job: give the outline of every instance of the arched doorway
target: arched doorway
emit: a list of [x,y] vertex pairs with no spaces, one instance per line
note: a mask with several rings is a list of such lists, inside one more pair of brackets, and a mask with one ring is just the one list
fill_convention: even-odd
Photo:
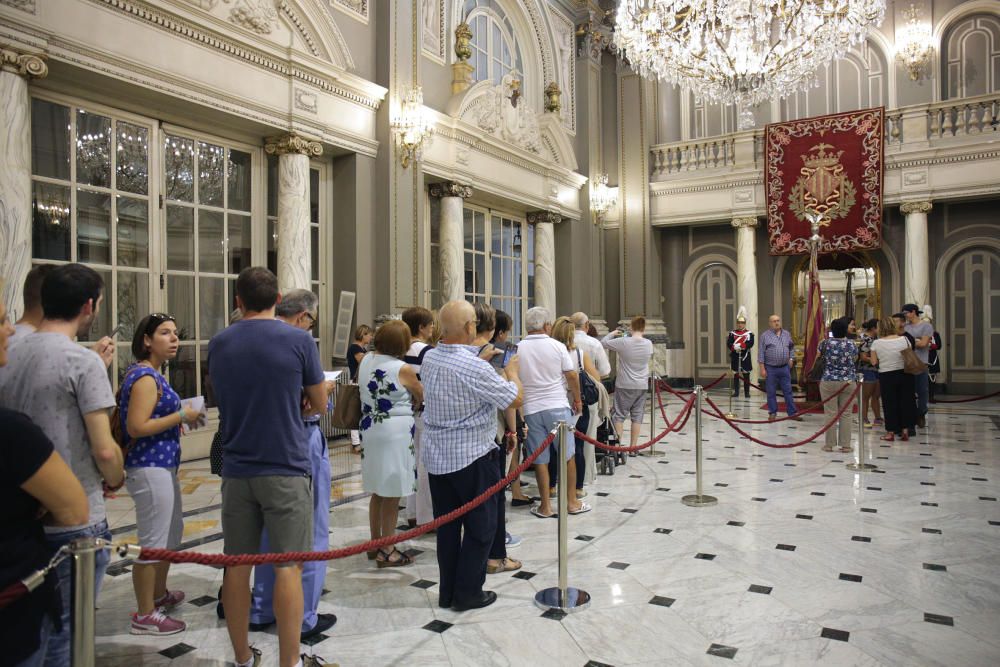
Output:
[[976,246],[961,251],[947,265],[945,300],[938,305],[944,308],[945,338],[943,347],[949,384],[975,385],[969,389],[978,391],[985,386],[1000,383],[1000,270],[1000,253],[992,247]]
[[703,266],[698,272],[693,283],[692,305],[694,309],[694,377],[700,381],[713,380],[723,373],[729,371],[729,354],[725,347],[725,333],[734,323],[737,308],[736,299],[736,273],[728,266],[720,262],[713,262]]

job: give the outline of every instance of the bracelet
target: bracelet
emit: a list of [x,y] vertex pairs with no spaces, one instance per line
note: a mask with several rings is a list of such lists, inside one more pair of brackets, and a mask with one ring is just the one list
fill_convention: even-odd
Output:
[[186,418],[185,412],[185,408],[182,406],[178,411],[178,413],[177,413],[180,417],[182,424],[185,420],[185,416]]
[[517,434],[516,432],[511,430],[507,430],[504,435],[507,436],[516,436]]

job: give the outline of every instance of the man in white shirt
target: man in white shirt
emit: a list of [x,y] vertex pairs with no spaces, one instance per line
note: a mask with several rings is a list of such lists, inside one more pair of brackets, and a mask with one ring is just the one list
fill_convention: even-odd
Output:
[[644,333],[646,322],[644,317],[640,315],[631,319],[631,335],[626,335],[621,329],[611,332],[601,340],[603,346],[617,353],[617,372],[614,395],[613,419],[617,432],[621,437],[626,416],[631,418],[630,442],[633,447],[638,444],[645,408],[645,402],[649,377],[649,362],[653,352],[652,342],[644,337]]
[[[534,307],[527,311],[524,324],[528,334],[518,345],[519,371],[524,393],[523,412],[528,431],[526,445],[528,455],[536,451],[560,421],[564,421],[573,426],[582,409],[579,379],[577,368],[565,345],[551,338],[552,317],[546,308]],[[540,498],[540,503],[531,510],[534,515],[543,518],[555,516],[551,506],[548,465],[550,451],[557,450],[555,443],[539,456],[534,465]],[[568,484],[568,512],[573,515],[590,511],[590,505],[577,501],[575,484]],[[565,452],[560,452],[568,461],[567,480],[576,480],[576,469],[574,457],[575,447],[574,439],[570,436]],[[572,401],[571,410],[567,387]]]
[[575,328],[574,338],[576,347],[590,355],[601,378],[606,378],[611,372],[609,358],[603,346],[599,340],[588,335],[589,316],[582,312],[578,312],[570,316]]

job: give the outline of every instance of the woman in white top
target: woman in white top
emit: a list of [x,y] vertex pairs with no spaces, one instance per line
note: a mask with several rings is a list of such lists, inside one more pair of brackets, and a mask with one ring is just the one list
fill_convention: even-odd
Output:
[[914,376],[904,372],[903,351],[908,348],[913,349],[910,338],[898,335],[895,321],[889,317],[884,317],[879,321],[878,339],[872,341],[870,353],[871,363],[877,367],[879,372],[879,380],[886,432],[880,439],[893,442],[897,437],[904,441],[909,440],[909,436],[915,433],[916,411],[914,396],[915,388]]
[[[420,440],[423,428],[422,412],[418,411],[414,415],[414,436],[413,443],[417,469],[417,487],[416,492],[407,496],[405,514],[410,526],[422,525],[433,520],[433,512],[427,473],[420,456]],[[411,345],[402,360],[415,371],[418,379],[420,378],[420,368],[424,356],[433,346],[429,344],[433,337],[434,325],[434,314],[428,309],[418,306],[405,309],[400,318],[409,328],[411,336]]]

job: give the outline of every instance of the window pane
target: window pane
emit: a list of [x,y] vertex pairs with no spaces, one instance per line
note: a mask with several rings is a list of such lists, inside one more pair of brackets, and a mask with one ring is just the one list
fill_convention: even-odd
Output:
[[194,340],[196,331],[194,314],[195,298],[195,277],[189,276],[169,275],[167,281],[167,312],[175,317],[181,340]]
[[474,228],[473,221],[473,211],[469,209],[463,209],[463,216],[464,249],[471,250],[473,247]]
[[201,277],[199,281],[199,321],[200,327],[199,334],[200,340],[207,340],[225,327],[229,313],[224,294],[224,280],[220,278],[207,278]]
[[315,169],[310,169],[310,223],[319,224],[319,194],[320,196],[319,170]]
[[278,177],[278,157],[273,155],[267,155],[267,190],[266,194],[267,200],[267,215],[271,217],[277,217]]
[[169,365],[170,384],[181,398],[189,398],[197,395],[196,366],[194,357],[197,347],[192,345],[180,347],[177,356]]
[[491,261],[492,267],[492,284],[491,291],[493,295],[499,296],[503,294],[503,288],[501,258],[494,256]]
[[140,320],[150,312],[148,288],[149,282],[147,273],[139,272],[120,271],[117,275],[117,314],[116,325],[124,325],[125,329],[118,340],[129,341],[133,335]]
[[90,113],[83,110],[78,110],[76,139],[77,143],[77,182],[97,186],[110,187],[110,168],[111,122],[110,118]]
[[503,227],[501,219],[495,216],[492,219],[491,234],[492,238],[491,249],[494,254],[499,254],[504,252],[502,244],[502,233]]
[[127,197],[117,196],[117,262],[118,266],[148,267],[148,201]]
[[224,166],[225,148],[203,142],[199,142],[198,149],[198,202],[203,205],[208,205],[220,207],[224,205]]
[[120,121],[117,124],[117,178],[116,185],[119,190],[140,194],[148,194],[148,132],[147,128]]
[[198,224],[199,260],[198,265],[199,271],[205,272],[222,273],[224,269],[224,250],[225,246],[224,231],[224,217],[222,212],[210,211],[201,209],[199,213]]
[[485,260],[485,256],[477,253],[474,257],[475,263],[476,285],[476,294],[484,294],[486,290],[486,286],[485,282],[486,278]]
[[251,155],[245,152],[230,149],[229,156],[228,192],[229,196],[227,207],[235,210],[250,211],[252,200]]
[[111,258],[110,236],[111,228],[111,199],[110,195],[79,190],[77,194],[77,259],[81,262],[104,264],[110,264]]
[[315,281],[319,280],[319,230],[318,226],[310,226],[310,235],[311,239],[310,244],[311,248],[311,280]]
[[228,219],[228,272],[238,274],[242,269],[251,265],[251,218],[247,216],[229,214]]
[[114,299],[112,289],[112,273],[108,270],[96,270],[103,281],[104,287],[102,293],[103,297],[99,305],[97,315],[88,331],[83,335],[78,336],[78,342],[94,342],[111,333],[113,326],[111,322]]
[[474,293],[475,282],[473,260],[473,254],[469,252],[464,252],[464,291],[468,294]]
[[34,182],[32,203],[33,219],[32,242],[32,256],[35,258],[70,261],[71,257],[70,191],[68,187]]
[[486,218],[485,214],[477,211],[475,214],[475,250],[482,252],[486,251],[485,244],[485,226]]
[[167,206],[167,269],[172,270],[194,270],[194,212],[192,208],[177,206]]
[[32,103],[31,134],[32,158],[32,174],[65,180],[70,180],[70,111],[68,107],[33,98]]
[[194,164],[193,160],[194,150],[194,141],[183,137],[166,136],[165,140],[164,151],[165,185],[165,195],[168,200],[175,200],[189,202],[194,202]]
[[273,218],[267,221],[266,237],[267,239],[267,268],[276,274],[277,273],[276,222]]

